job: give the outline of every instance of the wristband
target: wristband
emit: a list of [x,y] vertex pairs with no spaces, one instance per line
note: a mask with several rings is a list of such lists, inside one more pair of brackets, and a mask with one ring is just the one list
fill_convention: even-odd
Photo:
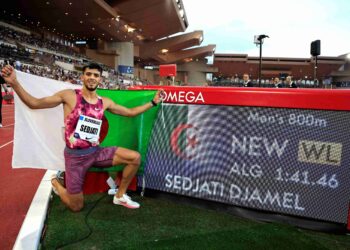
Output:
[[151,103],[153,107],[157,106],[157,102],[156,104],[152,98]]

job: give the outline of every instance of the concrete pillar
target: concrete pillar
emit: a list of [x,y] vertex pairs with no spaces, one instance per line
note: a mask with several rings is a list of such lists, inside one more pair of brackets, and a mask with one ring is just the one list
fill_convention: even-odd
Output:
[[208,72],[208,68],[205,61],[196,61],[187,63],[178,66],[178,71],[184,71],[187,73],[184,78],[184,82],[188,84],[189,85],[205,85],[207,81],[206,80],[206,73]]
[[118,65],[117,70],[121,73],[131,76],[133,76],[134,72],[134,44],[130,42],[110,42],[107,44],[108,48],[106,49],[115,50],[119,56],[118,57]]

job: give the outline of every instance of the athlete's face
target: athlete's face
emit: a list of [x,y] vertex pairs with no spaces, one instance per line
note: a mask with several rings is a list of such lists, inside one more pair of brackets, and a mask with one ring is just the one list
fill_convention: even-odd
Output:
[[101,76],[99,70],[95,69],[91,69],[87,68],[83,74],[81,78],[86,89],[87,89],[90,91],[95,91],[97,88],[101,80]]

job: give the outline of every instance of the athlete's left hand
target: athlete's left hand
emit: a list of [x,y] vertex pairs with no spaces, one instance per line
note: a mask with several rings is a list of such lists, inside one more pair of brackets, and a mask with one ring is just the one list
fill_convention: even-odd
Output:
[[161,89],[157,91],[153,99],[153,101],[157,104],[159,104],[162,100],[162,96],[164,95],[164,91],[165,90]]

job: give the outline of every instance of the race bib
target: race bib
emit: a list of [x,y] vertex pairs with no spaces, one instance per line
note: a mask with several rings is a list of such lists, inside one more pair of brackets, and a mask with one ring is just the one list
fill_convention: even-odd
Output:
[[90,116],[80,115],[74,134],[74,137],[80,139],[88,141],[92,143],[98,143],[100,131],[101,130],[102,120],[97,119],[89,117]]

